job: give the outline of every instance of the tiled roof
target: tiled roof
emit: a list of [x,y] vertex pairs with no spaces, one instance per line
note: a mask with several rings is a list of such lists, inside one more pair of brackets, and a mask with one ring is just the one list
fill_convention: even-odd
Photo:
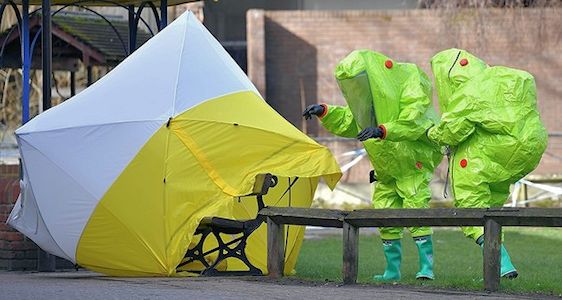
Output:
[[[113,18],[109,19],[115,30],[104,20],[98,16],[70,13],[61,13],[54,16],[52,19],[53,26],[57,27],[91,47],[105,56],[106,61],[122,61],[127,55],[126,50],[128,43],[128,21],[121,18],[119,19]],[[139,47],[151,37],[151,34],[141,28],[145,25],[140,21],[137,33],[137,48]]]
[[[84,44],[92,50],[100,54],[106,61],[101,64],[114,65],[120,62],[127,56],[128,40],[128,20],[121,17],[104,16],[111,24],[97,15],[91,14],[72,12],[61,12],[52,17],[52,28],[54,37],[58,34],[54,32],[58,29],[69,35],[80,43]],[[140,20],[137,32],[137,38],[136,49],[153,36],[145,30],[146,26]],[[31,28],[30,28],[32,40],[41,22],[41,14],[33,16],[30,20]],[[5,54],[12,57],[19,57],[19,46],[15,47],[7,47]],[[12,28],[8,29],[0,34],[0,42],[10,32],[15,30],[15,24]],[[75,41],[64,42],[80,51],[83,45],[77,45]],[[34,51],[36,54],[40,46],[40,39],[39,39]],[[10,55],[8,48],[18,52]],[[19,43],[19,39],[17,38],[9,43]],[[55,47],[53,43],[53,55],[57,55]]]

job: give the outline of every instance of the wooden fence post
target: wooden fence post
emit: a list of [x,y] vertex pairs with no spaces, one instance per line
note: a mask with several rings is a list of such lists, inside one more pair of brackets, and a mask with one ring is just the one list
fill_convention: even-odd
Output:
[[358,269],[358,254],[359,246],[358,248],[359,238],[359,228],[355,227],[344,221],[343,224],[343,262],[342,275],[344,284],[355,284],[357,279]]
[[491,218],[485,218],[484,235],[483,263],[484,267],[484,284],[485,290],[493,292],[499,290],[500,280],[500,257],[501,235],[502,230],[501,225]]
[[279,278],[283,276],[284,270],[284,225],[276,223],[269,217],[267,217],[267,238],[268,242],[267,246],[268,250],[267,263],[269,276],[273,278]]

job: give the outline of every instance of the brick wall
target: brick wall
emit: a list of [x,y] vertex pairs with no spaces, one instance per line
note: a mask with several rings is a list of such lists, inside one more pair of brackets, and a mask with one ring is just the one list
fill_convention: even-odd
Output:
[[0,269],[16,270],[29,269],[36,269],[37,248],[35,244],[18,232],[7,225],[6,221],[11,211],[19,193],[19,165],[0,165]]
[[[367,48],[379,51],[397,60],[416,63],[431,76],[429,61],[434,54],[443,49],[454,47],[467,49],[492,65],[504,65],[527,70],[535,76],[537,81],[539,108],[549,132],[562,132],[562,86],[560,82],[562,75],[562,29],[562,9],[488,9],[466,10],[324,11],[268,11],[252,10],[247,13],[248,33],[248,67],[250,77],[272,106],[296,126],[313,135],[328,135],[316,122],[308,122],[306,129],[300,114],[304,106],[318,102],[345,104],[333,76],[334,65],[354,49]],[[562,173],[562,136],[551,138],[548,151],[535,173],[541,174]]]

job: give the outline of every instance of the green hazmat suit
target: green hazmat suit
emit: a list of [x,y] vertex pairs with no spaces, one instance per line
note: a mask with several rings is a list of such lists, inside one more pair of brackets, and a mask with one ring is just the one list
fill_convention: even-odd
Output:
[[[540,118],[536,103],[536,88],[533,76],[525,71],[499,66],[491,67],[478,58],[464,50],[450,49],[436,54],[431,61],[442,116],[439,124],[428,131],[428,138],[438,144],[451,146],[451,154],[449,168],[452,190],[455,200],[455,206],[463,208],[479,208],[502,207],[508,197],[510,184],[514,183],[536,168],[546,148],[547,142],[547,132]],[[464,233],[468,238],[478,239],[483,233],[482,227],[462,227]]]
[[[376,173],[377,180],[373,197],[374,208],[428,208],[431,195],[429,184],[434,170],[442,158],[439,148],[426,139],[426,131],[435,124],[436,115],[431,106],[431,84],[426,74],[414,64],[395,62],[382,54],[368,50],[358,50],[351,53],[336,66],[335,75],[348,106],[325,105],[324,114],[321,118],[321,122],[326,129],[337,136],[355,138],[362,129],[379,126],[383,131],[383,137],[379,139],[367,139],[363,144]],[[401,239],[403,229],[398,227],[380,228],[381,238],[385,240]],[[413,237],[425,236],[433,233],[429,227],[415,227],[409,229]]]

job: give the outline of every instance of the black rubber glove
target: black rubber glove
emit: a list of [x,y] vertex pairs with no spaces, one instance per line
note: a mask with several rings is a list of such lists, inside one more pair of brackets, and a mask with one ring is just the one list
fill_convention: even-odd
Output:
[[364,129],[358,134],[357,139],[360,141],[364,141],[370,138],[381,138],[383,135],[383,131],[381,128],[377,127],[370,127]]
[[369,183],[372,183],[377,181],[377,178],[374,170],[370,170],[369,175]]
[[308,120],[309,119],[311,119],[312,115],[314,115],[319,116],[323,114],[325,109],[323,105],[315,104],[308,106],[304,111],[302,115]]

